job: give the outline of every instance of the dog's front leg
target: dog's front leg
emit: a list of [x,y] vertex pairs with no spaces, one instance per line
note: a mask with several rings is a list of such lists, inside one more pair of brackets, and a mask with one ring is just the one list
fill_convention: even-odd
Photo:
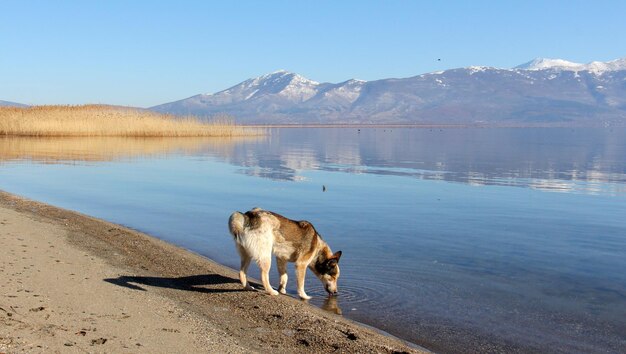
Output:
[[286,294],[286,287],[288,279],[287,268],[287,261],[279,258],[277,257],[276,259],[278,272],[280,277],[280,282],[278,291],[282,294]]
[[304,289],[306,271],[307,269],[307,265],[302,263],[296,263],[295,265],[298,294],[301,299],[306,300],[310,299],[311,297],[307,295]]

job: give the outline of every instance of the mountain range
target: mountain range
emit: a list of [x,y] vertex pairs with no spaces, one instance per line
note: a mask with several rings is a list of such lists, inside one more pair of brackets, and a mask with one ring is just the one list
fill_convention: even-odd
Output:
[[[605,62],[575,63],[560,59],[539,58],[509,69],[480,66],[473,66],[423,74],[407,78],[393,78],[370,81],[352,79],[339,83],[320,83],[306,78],[298,74],[282,70],[247,80],[225,90],[210,94],[200,94],[184,99],[148,108],[153,111],[178,115],[195,115],[206,119],[218,114],[234,115],[238,123],[255,124],[441,124],[515,126],[626,126],[626,58]],[[23,104],[0,100],[0,106],[27,107]]]
[[424,74],[406,78],[395,78],[367,81],[351,79],[340,83],[320,83],[291,72],[282,70],[247,80],[225,90],[211,94],[200,94],[181,100],[148,108],[158,112],[206,117],[222,113],[234,115],[239,123],[310,124],[366,123],[371,124],[434,124],[501,125],[626,125],[626,58],[608,62],[575,63],[560,59],[536,59],[511,69],[477,66],[466,67]]
[[4,101],[0,100],[0,106],[11,107],[27,107],[27,105],[22,104],[8,101]]

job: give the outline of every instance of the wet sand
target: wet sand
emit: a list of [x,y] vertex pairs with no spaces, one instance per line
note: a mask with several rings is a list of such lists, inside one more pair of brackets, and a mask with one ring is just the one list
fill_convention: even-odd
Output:
[[[242,291],[235,271],[205,258],[136,231],[84,215],[0,192],[0,352],[143,352],[147,353],[194,352],[246,353],[251,352],[343,352],[418,353],[420,349],[397,339],[287,296],[271,297],[262,292]],[[325,306],[333,307],[330,300]]]

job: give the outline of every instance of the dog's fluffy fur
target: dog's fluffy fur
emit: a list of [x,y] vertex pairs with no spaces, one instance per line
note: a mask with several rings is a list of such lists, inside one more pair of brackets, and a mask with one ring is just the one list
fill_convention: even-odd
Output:
[[251,260],[255,261],[261,269],[261,277],[264,288],[269,294],[275,295],[279,294],[271,286],[269,280],[272,253],[275,255],[280,279],[279,292],[285,295],[287,280],[287,262],[295,262],[298,295],[303,299],[311,298],[304,292],[304,283],[307,266],[322,282],[328,294],[337,294],[337,280],[340,274],[338,263],[341,256],[341,250],[333,254],[329,247],[322,239],[311,223],[304,221],[294,221],[272,212],[256,208],[245,213],[235,212],[229,218],[229,229],[234,238],[241,259],[240,280],[245,289],[253,289],[248,282],[246,273]]

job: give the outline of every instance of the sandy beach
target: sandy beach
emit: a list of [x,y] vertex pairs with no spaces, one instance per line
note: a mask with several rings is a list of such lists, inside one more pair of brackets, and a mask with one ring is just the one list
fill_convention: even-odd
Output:
[[241,353],[256,352],[345,352],[416,353],[422,350],[397,339],[287,296],[271,297],[262,292],[242,291],[235,271],[205,258],[130,229],[77,213],[0,192],[0,353],[31,352],[143,352],[148,353],[197,352]]

